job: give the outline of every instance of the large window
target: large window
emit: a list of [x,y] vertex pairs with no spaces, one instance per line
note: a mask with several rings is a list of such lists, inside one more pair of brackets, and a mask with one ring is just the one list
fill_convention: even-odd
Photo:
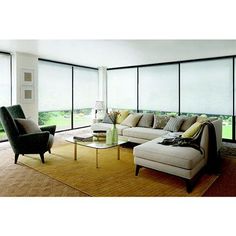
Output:
[[[11,105],[11,68],[10,63],[11,65],[11,59],[10,55],[0,53],[0,106],[7,106]],[[7,138],[4,131],[0,121],[0,140],[6,139]]]
[[39,125],[46,125],[57,124],[57,130],[71,129],[71,123],[72,101],[72,67],[66,65],[41,61],[39,61],[38,72],[39,77],[38,88],[38,95],[39,99],[38,103],[39,107]]
[[[98,97],[98,72],[96,69],[79,67],[65,64],[40,60],[38,68],[38,83],[39,125],[50,125],[54,124],[57,125],[57,131],[86,126],[91,125],[94,114],[91,112]],[[74,107],[73,114],[72,111],[72,107]],[[73,89],[73,95],[71,94]],[[73,124],[71,123],[73,118]]]
[[84,68],[74,67],[74,121],[74,127],[79,127],[91,125],[94,115],[92,112],[92,110],[95,104],[95,102],[98,98],[98,74],[97,70],[89,69]]
[[[206,115],[209,117],[217,117],[223,119],[223,133],[222,137],[226,139],[236,139],[233,136],[233,127],[236,134],[236,124],[232,124],[234,116],[236,112],[236,88],[233,92],[233,79],[236,84],[236,58],[232,57],[227,58],[220,58],[205,60],[199,60],[188,62],[184,62],[147,66],[138,66],[134,68],[123,68],[108,70],[108,84],[107,88],[108,108],[122,108],[131,109],[137,105],[139,112],[153,112],[157,114],[182,114],[190,116],[193,115]],[[234,111],[233,110],[233,94],[234,92]],[[233,69],[233,61],[235,66]]]
[[233,73],[233,63],[232,59],[222,59],[218,60],[212,60],[196,62],[185,63],[181,63],[180,89],[180,99],[181,103],[180,108],[182,113],[191,113],[204,114],[212,116],[220,116],[223,120],[223,138],[227,138],[232,139],[232,125],[233,105],[232,107],[233,93],[232,79]]
[[178,64],[171,65],[164,65],[147,67],[143,67],[139,68],[139,109],[143,111],[158,111],[161,113],[167,113],[172,112],[177,113],[178,111]]
[[129,69],[124,69],[108,70],[107,89],[108,109],[121,109],[136,110],[137,108],[137,68],[131,68]]

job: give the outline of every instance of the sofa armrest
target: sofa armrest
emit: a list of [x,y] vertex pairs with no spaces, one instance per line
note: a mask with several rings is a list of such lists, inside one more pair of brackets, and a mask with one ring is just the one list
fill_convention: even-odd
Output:
[[216,135],[217,147],[217,151],[219,151],[222,146],[222,127],[223,123],[221,119],[217,119],[219,120],[212,121],[213,126],[214,124]]
[[[216,119],[218,120],[212,121],[213,126],[214,125],[216,136],[217,152],[219,151],[222,146],[222,120],[220,119]],[[201,136],[201,141],[200,145],[202,149],[203,148],[205,152],[205,156],[208,157],[208,147],[209,135],[209,131],[207,126],[205,126],[203,130],[202,137]]]

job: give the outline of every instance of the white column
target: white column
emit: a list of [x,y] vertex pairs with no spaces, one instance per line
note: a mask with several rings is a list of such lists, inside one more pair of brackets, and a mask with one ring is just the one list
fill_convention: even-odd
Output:
[[106,97],[107,89],[107,68],[105,67],[101,67],[97,68],[99,69],[99,100],[100,100],[104,101],[105,107],[106,110],[106,103],[107,95]]
[[[27,117],[31,117],[37,124],[38,122],[38,57],[34,55],[16,52],[13,56],[13,64],[12,68],[13,82],[13,104],[19,104],[21,105],[26,116]],[[23,81],[23,71],[27,71],[32,72],[33,76],[32,80],[32,84],[28,84]],[[32,100],[28,100],[28,101],[24,99],[23,94],[24,89],[28,89],[31,90],[32,88]]]

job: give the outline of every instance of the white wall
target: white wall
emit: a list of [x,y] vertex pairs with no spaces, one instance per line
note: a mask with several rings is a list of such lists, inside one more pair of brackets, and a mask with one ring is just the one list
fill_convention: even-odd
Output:
[[[22,53],[13,53],[13,63],[12,67],[13,83],[12,89],[13,93],[13,104],[21,104],[22,107],[26,116],[27,117],[31,117],[37,124],[38,122],[38,94],[37,90],[38,86],[38,57],[34,55]],[[32,87],[33,91],[33,100],[29,102],[29,101],[25,102],[22,96],[22,89],[26,86],[23,82],[22,75],[24,69],[33,71],[33,83]]]

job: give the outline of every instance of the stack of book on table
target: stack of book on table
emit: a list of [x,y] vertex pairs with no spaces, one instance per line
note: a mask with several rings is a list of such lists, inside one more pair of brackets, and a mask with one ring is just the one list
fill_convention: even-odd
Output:
[[73,140],[84,142],[89,142],[93,141],[93,134],[89,133],[84,133],[86,134],[80,134],[73,137],[75,139]]
[[105,140],[106,138],[106,131],[104,130],[96,130],[98,131],[93,131],[93,136],[98,140]]

